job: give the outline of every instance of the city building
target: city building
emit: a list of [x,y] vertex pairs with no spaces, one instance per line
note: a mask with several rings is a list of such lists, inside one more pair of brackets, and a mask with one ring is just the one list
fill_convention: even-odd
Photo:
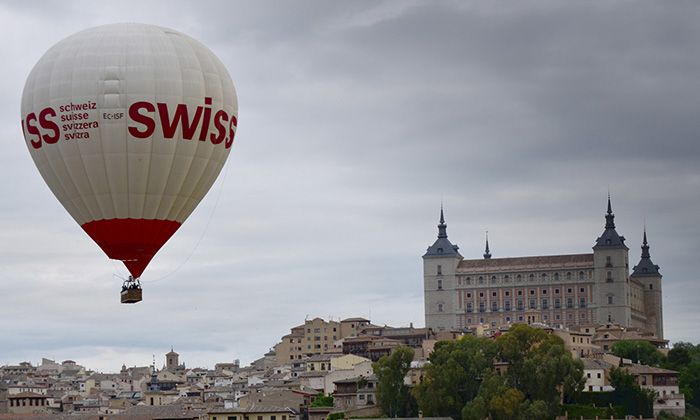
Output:
[[459,247],[449,241],[444,216],[441,208],[437,239],[424,255],[424,289],[426,326],[436,331],[462,330],[481,324],[497,326],[520,322],[527,323],[542,323],[577,329],[581,326],[615,323],[653,333],[659,339],[663,339],[662,284],[658,266],[652,263],[645,228],[640,262],[629,273],[628,250],[624,237],[617,233],[609,196],[604,231],[595,242],[592,253],[504,258],[492,258],[487,237],[483,259],[465,259],[459,252]]

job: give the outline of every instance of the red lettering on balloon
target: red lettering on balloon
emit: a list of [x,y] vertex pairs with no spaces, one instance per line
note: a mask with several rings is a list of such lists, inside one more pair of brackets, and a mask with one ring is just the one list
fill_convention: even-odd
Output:
[[231,115],[231,118],[229,126],[229,136],[226,140],[225,144],[225,148],[230,148],[233,143],[235,135],[235,128],[233,127],[237,127],[237,118],[235,115]]
[[[205,106],[203,119],[202,126],[199,137],[199,141],[206,141],[210,123],[211,108]],[[212,105],[212,97],[205,97],[205,105]]]
[[40,133],[37,127],[32,123],[36,123],[37,119],[36,115],[32,112],[32,113],[28,114],[26,120],[26,124],[27,132],[31,135],[35,135],[37,139],[33,140],[30,136],[28,139],[33,147],[36,149],[40,148],[42,146]]
[[56,117],[57,114],[53,108],[47,107],[42,110],[39,115],[39,121],[40,125],[43,129],[53,131],[53,135],[45,134],[41,136],[44,141],[48,144],[55,144],[59,140],[60,136],[59,126],[55,122],[46,118],[48,114],[52,117]]
[[197,129],[202,112],[202,107],[197,107],[192,121],[189,120],[188,109],[185,104],[179,104],[176,106],[173,118],[170,121],[168,107],[166,103],[157,103],[164,138],[173,138],[177,129],[178,125],[182,124],[182,138],[186,140],[191,140]]
[[139,101],[132,104],[129,108],[129,118],[133,121],[144,126],[144,127],[141,131],[138,127],[132,126],[128,127],[128,131],[133,137],[142,139],[150,137],[155,130],[156,125],[154,119],[148,115],[145,115],[139,112],[142,109],[148,112],[155,112],[155,106],[151,103],[143,101]]
[[226,135],[226,128],[222,121],[222,119],[224,123],[228,121],[228,116],[224,110],[219,110],[214,117],[214,125],[217,130],[217,136],[213,133],[210,134],[210,140],[212,144],[216,145],[221,143],[224,139]]

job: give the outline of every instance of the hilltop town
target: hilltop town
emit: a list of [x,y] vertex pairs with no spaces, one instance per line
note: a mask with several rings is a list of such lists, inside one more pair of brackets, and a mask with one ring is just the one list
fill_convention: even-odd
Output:
[[[213,370],[186,366],[174,350],[165,353],[164,366],[122,366],[119,373],[98,373],[71,360],[57,361],[44,359],[37,365],[28,362],[0,367],[0,419],[30,418],[77,418],[144,419],[185,418],[189,419],[280,420],[338,418],[332,413],[340,413],[347,418],[380,416],[382,412],[377,403],[378,382],[372,364],[402,347],[410,347],[415,354],[403,381],[410,388],[420,383],[430,356],[439,341],[453,341],[465,336],[495,338],[508,333],[507,327],[495,328],[485,325],[464,330],[435,332],[428,328],[379,326],[364,318],[356,317],[338,321],[313,318],[295,326],[269,351],[246,367],[234,360],[216,363]],[[639,364],[607,352],[617,342],[629,340],[645,341],[666,353],[668,343],[644,332],[614,324],[602,325],[596,328],[564,329],[533,323],[531,327],[559,337],[572,357],[583,361],[585,384],[582,392],[611,392],[610,369],[623,366],[642,387],[656,392],[658,396],[654,403],[654,411],[685,415],[685,401],[678,384],[678,372]],[[331,405],[313,404],[318,396],[332,396]]]

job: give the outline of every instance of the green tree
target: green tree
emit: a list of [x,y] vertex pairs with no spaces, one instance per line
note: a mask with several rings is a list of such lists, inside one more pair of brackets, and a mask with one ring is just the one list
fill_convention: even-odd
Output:
[[332,396],[331,395],[327,395],[319,394],[314,399],[311,404],[311,407],[333,407],[334,405],[334,400]]
[[653,390],[643,389],[637,384],[633,375],[629,373],[623,368],[617,368],[613,367],[610,372],[610,377],[611,385],[616,389],[613,392],[615,403],[623,406],[626,414],[637,416],[653,417],[653,404],[656,394]]
[[675,370],[680,370],[684,368],[690,364],[692,360],[690,352],[687,348],[683,347],[673,347],[668,353],[664,367]]
[[649,342],[641,340],[621,340],[612,345],[611,352],[617,356],[629,359],[636,363],[651,366],[659,366],[664,359],[664,355],[654,346]]
[[[536,329],[520,324],[512,327],[508,332],[497,339],[498,353],[501,360],[508,362],[508,368],[507,372],[508,384],[522,392],[526,400],[530,400],[533,404],[538,401],[544,403],[548,416],[554,416],[559,412],[560,404],[563,395],[570,395],[580,391],[584,383],[583,374],[583,365],[581,361],[573,358],[560,338],[540,329]],[[527,408],[528,412],[538,413],[543,405],[539,403]]]
[[404,382],[404,378],[409,370],[414,354],[414,350],[408,347],[401,346],[396,348],[390,355],[384,356],[378,361],[374,363],[373,368],[378,380],[377,391],[377,403],[388,417],[401,417],[414,416],[416,411],[416,403],[408,387]]
[[700,363],[696,362],[695,361],[681,370],[679,380],[680,384],[680,388],[689,403],[696,407],[700,407]]
[[493,340],[481,337],[466,336],[454,341],[438,342],[429,359],[430,364],[426,365],[422,382],[414,388],[414,394],[420,408],[426,416],[449,416],[455,419],[460,418],[464,406],[477,396],[482,380],[487,373],[493,370],[493,362],[496,356],[496,348]]

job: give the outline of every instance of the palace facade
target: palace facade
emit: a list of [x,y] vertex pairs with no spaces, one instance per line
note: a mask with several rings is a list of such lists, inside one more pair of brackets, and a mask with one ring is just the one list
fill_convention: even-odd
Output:
[[605,227],[602,234],[595,242],[592,253],[508,258],[492,258],[487,239],[485,252],[482,259],[464,259],[456,246],[448,240],[446,222],[441,208],[437,239],[423,256],[424,266],[425,325],[435,331],[460,330],[478,325],[500,326],[518,322],[529,323],[538,322],[575,329],[583,325],[597,325],[614,323],[653,333],[657,338],[663,339],[662,294],[662,278],[658,266],[652,263],[645,230],[640,261],[629,274],[628,250],[624,237],[616,232],[611,204],[609,197]]

